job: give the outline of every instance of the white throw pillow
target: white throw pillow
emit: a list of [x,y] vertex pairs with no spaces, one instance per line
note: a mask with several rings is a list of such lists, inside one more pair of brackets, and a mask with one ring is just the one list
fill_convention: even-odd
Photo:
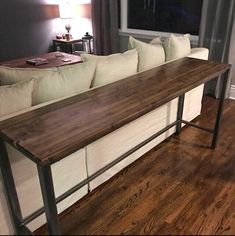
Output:
[[150,41],[150,44],[155,45],[162,45],[163,47],[163,43],[160,38],[161,37],[157,37]]
[[95,72],[96,64],[95,62],[91,61],[92,62],[82,63],[78,63],[64,66],[58,67],[58,69],[60,73],[64,80],[76,80],[72,82],[72,83],[76,81],[78,83],[79,81],[80,88],[86,90],[87,90],[90,88],[93,77]]
[[190,40],[190,35],[188,34],[186,34],[182,36],[176,36],[173,34],[171,34],[170,37],[165,40],[164,45],[166,56],[166,61],[168,61],[182,58],[190,54],[191,49]]
[[190,54],[186,56],[189,57],[203,60],[208,60],[209,54],[209,50],[206,48],[192,48]]
[[139,58],[138,69],[139,72],[147,70],[153,68],[162,64],[165,62],[165,54],[163,46],[162,47],[161,43],[157,44],[151,44],[140,41],[130,36],[129,39],[129,46],[131,49],[135,48],[137,49]]
[[55,99],[62,97],[70,96],[87,91],[90,87],[91,82],[94,75],[96,64],[93,62],[88,62],[86,63],[80,63],[66,66],[58,67],[58,72],[59,70],[58,76],[51,77],[47,77],[43,76],[34,80],[35,86],[34,84],[33,97],[33,105],[35,105]]
[[13,85],[0,86],[0,117],[6,115],[28,108],[32,106],[32,96],[33,84],[33,80],[29,80],[29,81],[20,82]]
[[96,68],[94,79],[92,85],[92,87],[102,86],[128,77],[136,73],[137,73],[138,57],[137,51],[134,49],[121,54],[121,53],[114,54],[107,56],[98,56],[87,54],[81,54],[83,61],[93,61],[97,63]]
[[59,76],[59,73],[56,67],[51,68],[47,69],[27,68],[13,68],[2,66],[0,66],[0,84],[3,85],[9,85],[29,79],[34,78],[45,77],[50,78],[54,78],[55,76]]

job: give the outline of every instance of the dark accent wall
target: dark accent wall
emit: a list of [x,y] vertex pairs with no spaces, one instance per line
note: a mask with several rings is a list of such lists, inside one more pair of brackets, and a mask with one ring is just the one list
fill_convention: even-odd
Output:
[[45,53],[51,50],[52,40],[56,33],[52,30],[54,30],[53,25],[59,16],[58,5],[51,5],[45,4],[45,0],[0,0],[0,61],[5,60],[19,58],[21,57],[32,56],[40,54]]

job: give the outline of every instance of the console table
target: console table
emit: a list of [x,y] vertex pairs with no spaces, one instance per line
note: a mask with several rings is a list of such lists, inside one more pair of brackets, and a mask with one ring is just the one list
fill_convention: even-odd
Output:
[[[58,218],[57,209],[57,204],[122,160],[152,140],[172,127],[176,125],[176,132],[180,134],[182,122],[212,133],[212,142],[211,147],[215,149],[218,139],[226,87],[228,79],[228,75],[231,66],[227,64],[217,63],[196,59],[188,58],[184,58],[132,76],[128,78],[81,94],[20,115],[1,122],[0,123],[0,162],[3,179],[11,212],[13,217],[15,229],[18,234],[22,234],[31,233],[27,227],[27,224],[45,212],[46,214],[48,230],[50,235],[56,235],[61,234]],[[177,97],[179,97],[178,107],[177,120],[127,152],[115,160],[68,191],[57,198],[55,196],[51,169],[51,165],[98,139]],[[37,164],[40,183],[44,203],[44,207],[40,209],[24,220],[22,216],[18,198],[9,160],[5,145],[5,142],[7,142]],[[223,81],[223,86],[214,129],[204,128],[182,120],[183,109],[184,105],[184,94],[190,90],[216,77],[222,75]],[[53,123],[53,127],[48,126]]]

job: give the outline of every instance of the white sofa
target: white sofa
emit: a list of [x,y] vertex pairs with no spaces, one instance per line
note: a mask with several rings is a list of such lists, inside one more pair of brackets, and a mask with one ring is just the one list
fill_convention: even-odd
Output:
[[[79,181],[83,180],[125,152],[167,125],[176,120],[177,107],[178,99],[175,99],[170,102],[128,124],[87,146],[61,161],[52,166],[56,196],[58,196],[73,186]],[[36,165],[13,148],[7,145],[8,154],[11,160],[12,167],[21,206],[24,217],[35,211],[43,205],[37,172]],[[59,212],[67,208],[79,199],[88,193],[88,190],[92,190],[138,158],[175,132],[175,128],[173,128],[155,139],[103,174],[62,202],[58,206]],[[203,85],[188,92],[185,97],[184,114],[184,119],[190,121],[199,115],[201,110],[201,101],[203,93]],[[12,234],[13,232],[3,188],[1,181],[0,183],[0,234]],[[203,59],[208,59],[208,50],[204,48],[193,48],[188,56]],[[2,120],[49,104],[59,100],[61,98],[51,101],[42,103],[12,114],[0,118]],[[45,223],[45,216],[43,215],[28,225],[31,230],[35,230],[40,226]]]

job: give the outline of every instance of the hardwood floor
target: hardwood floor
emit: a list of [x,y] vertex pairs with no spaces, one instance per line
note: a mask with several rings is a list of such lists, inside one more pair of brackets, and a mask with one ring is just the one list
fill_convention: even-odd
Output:
[[[210,149],[211,135],[201,130],[190,127],[184,128],[180,136],[175,135],[168,139],[103,185],[82,200],[68,211],[62,214],[61,220],[63,233],[70,234],[81,234],[112,235],[127,234],[131,235],[170,234],[235,234],[235,101],[226,100],[219,144],[215,151]],[[213,127],[213,122],[215,115],[215,99],[206,96],[203,103],[203,111],[201,116],[196,120],[197,124]],[[45,228],[37,230],[36,234],[45,234]]]

